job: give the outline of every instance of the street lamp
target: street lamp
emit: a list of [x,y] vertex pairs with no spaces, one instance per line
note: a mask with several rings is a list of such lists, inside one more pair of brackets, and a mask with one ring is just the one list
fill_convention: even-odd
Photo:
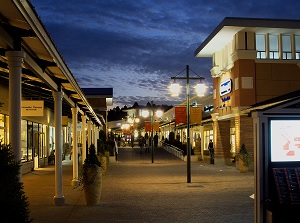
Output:
[[128,121],[132,126],[132,130],[131,139],[132,149],[134,146],[134,128],[136,123],[139,123],[139,118],[135,117],[133,113],[133,117],[129,117],[128,120]]
[[[189,74],[190,68],[189,70],[189,65],[186,65],[186,69],[185,69],[175,76],[170,78],[175,81],[173,82],[169,88],[171,92],[171,96],[177,96],[179,95],[180,85],[175,82],[176,79],[181,79],[186,80],[186,92],[187,122],[187,183],[191,183],[191,156],[190,135],[190,86],[189,81],[192,80],[200,80],[200,81],[195,88],[198,96],[204,96],[205,91],[207,87],[202,82],[203,79],[204,81],[204,77],[201,77],[197,75],[198,74],[192,72],[198,76],[197,77],[190,77]],[[184,70],[186,70],[186,77],[176,77],[180,74],[181,74]]]
[[[153,107],[153,103],[151,100],[151,106],[147,108],[150,110],[151,124],[151,151],[152,163],[154,163],[154,138],[153,134],[154,122],[154,115],[159,118],[162,117],[163,111],[159,110],[153,111],[156,109]],[[149,116],[149,112],[150,111],[147,110],[143,111],[142,115],[143,117],[147,117]]]

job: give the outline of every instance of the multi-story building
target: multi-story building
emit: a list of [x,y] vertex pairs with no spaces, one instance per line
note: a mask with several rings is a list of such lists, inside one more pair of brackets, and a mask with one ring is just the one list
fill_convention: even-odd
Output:
[[230,152],[234,147],[238,151],[243,142],[253,155],[254,144],[253,127],[253,123],[249,107],[287,93],[295,91],[300,89],[300,71],[299,67],[300,51],[300,21],[290,20],[266,19],[225,18],[195,51],[195,57],[212,57],[211,75],[213,78],[213,99],[214,111],[212,115],[213,129],[213,135],[215,150],[215,157],[216,163],[226,163],[232,157]]

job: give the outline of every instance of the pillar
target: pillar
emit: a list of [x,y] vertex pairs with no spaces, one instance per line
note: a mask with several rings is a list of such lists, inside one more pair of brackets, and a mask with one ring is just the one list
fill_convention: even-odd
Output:
[[77,133],[77,126],[78,114],[78,110],[76,106],[75,108],[71,108],[72,112],[72,123],[73,141],[73,151],[72,155],[73,167],[73,177],[71,185],[74,186],[78,186],[79,182],[78,175],[78,145],[77,138],[78,140]]
[[213,128],[214,132],[214,141],[213,139],[214,144],[215,164],[224,164],[231,165],[231,151],[230,153],[231,148],[230,143],[230,120],[218,120],[214,122]]
[[92,134],[91,130],[92,126],[92,123],[89,119],[88,124],[88,129],[87,133],[88,141],[88,148],[89,148],[92,142]]
[[[23,60],[25,57],[25,53],[21,51],[9,51],[4,55],[8,58],[9,78],[9,142],[11,145],[14,152],[15,160],[18,163],[21,159],[21,76]],[[22,174],[20,170],[19,179],[22,182]]]
[[82,122],[82,164],[84,164],[84,160],[85,162],[87,152],[85,151],[87,151],[86,144],[87,141],[86,136],[86,116],[84,115],[81,116]]
[[63,196],[62,183],[62,136],[61,138],[62,132],[62,104],[63,92],[59,91],[57,92],[53,92],[54,100],[54,112],[55,140],[55,190],[54,201],[54,205],[60,206],[65,204],[65,197]]

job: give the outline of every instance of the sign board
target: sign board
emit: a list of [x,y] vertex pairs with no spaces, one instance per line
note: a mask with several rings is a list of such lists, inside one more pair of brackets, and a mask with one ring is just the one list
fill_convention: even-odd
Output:
[[228,79],[224,81],[220,84],[220,96],[226,95],[227,94],[231,92],[232,90],[232,80],[230,79]]
[[44,116],[44,101],[42,100],[22,100],[21,105],[21,115],[24,116]]

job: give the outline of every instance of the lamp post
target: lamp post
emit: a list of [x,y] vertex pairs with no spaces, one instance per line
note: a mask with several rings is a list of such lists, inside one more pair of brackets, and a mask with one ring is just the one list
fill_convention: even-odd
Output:
[[139,123],[139,118],[135,117],[134,113],[132,118],[131,116],[130,118],[129,116],[128,121],[132,126],[131,141],[132,149],[134,146],[134,128],[136,123]]
[[[149,107],[150,113],[151,129],[151,158],[153,164],[154,162],[154,134],[153,136],[154,128],[154,112],[153,101],[151,101],[151,107]],[[163,113],[161,110],[156,110],[158,111],[155,111],[155,116],[157,117],[161,117]],[[144,111],[143,115],[144,117],[148,117],[149,115],[149,111]]]
[[[190,69],[189,70],[189,65],[186,65],[186,68],[174,77],[171,77],[172,80],[174,80],[174,83],[171,84],[170,89],[172,96],[178,96],[179,94],[179,88],[180,88],[179,84],[175,83],[175,80],[176,79],[181,79],[186,80],[186,103],[187,123],[187,183],[191,183],[191,154],[190,135],[190,85],[189,81],[192,80],[200,80],[200,82],[197,84],[196,89],[198,96],[204,96],[204,94],[206,87],[202,82],[203,79],[204,81],[204,78],[199,76],[195,73],[198,77],[190,77],[189,73]],[[177,77],[178,75],[184,71],[185,69],[186,71],[186,77]]]

